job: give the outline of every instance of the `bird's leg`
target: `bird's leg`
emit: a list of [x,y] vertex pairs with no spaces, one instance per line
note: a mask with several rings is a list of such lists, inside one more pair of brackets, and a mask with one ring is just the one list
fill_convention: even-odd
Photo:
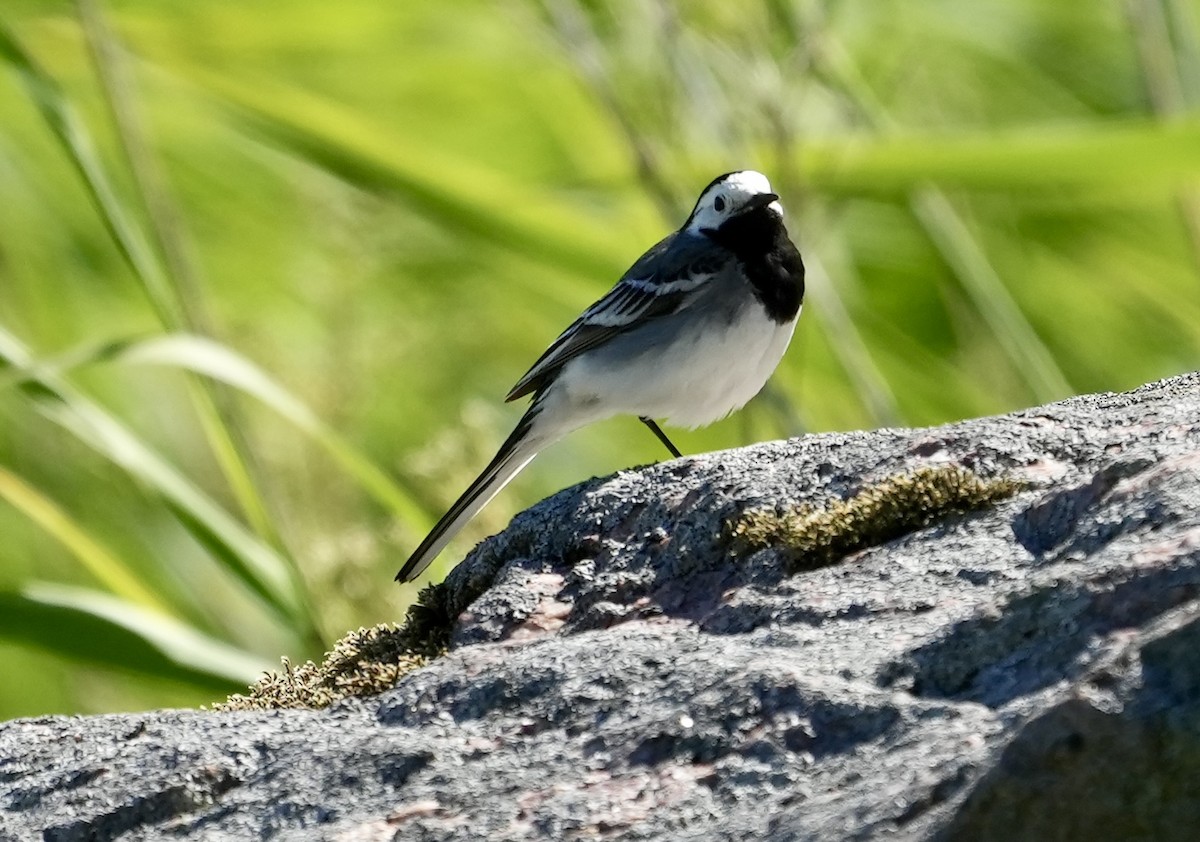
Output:
[[646,425],[667,448],[674,458],[679,458],[683,455],[680,452],[656,423],[655,421],[648,417],[644,416],[639,416],[639,420]]

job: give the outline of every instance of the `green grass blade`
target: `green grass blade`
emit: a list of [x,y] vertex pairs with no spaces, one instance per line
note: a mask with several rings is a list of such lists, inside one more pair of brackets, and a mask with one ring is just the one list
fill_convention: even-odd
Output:
[[937,190],[927,189],[913,193],[912,204],[914,212],[975,303],[978,310],[1007,354],[1017,365],[1039,401],[1051,401],[1071,395],[1074,391],[1049,349],[1025,316],[976,240],[944,194]]
[[[97,364],[157,365],[181,369],[213,379],[256,398],[316,441],[369,494],[396,517],[415,528],[428,526],[433,515],[411,490],[405,489],[343,437],[324,422],[305,404],[254,363],[227,346],[205,337],[178,334],[167,336],[134,337],[76,348],[50,358],[39,359],[35,368],[44,375],[63,376],[72,369]],[[30,378],[25,369],[0,373],[0,390],[17,386]]]
[[[881,426],[896,426],[903,421],[898,405],[889,385],[871,356],[859,328],[849,314],[845,304],[820,255],[810,251],[804,257],[808,272],[807,279],[817,317],[822,324],[832,347],[874,423]],[[827,249],[834,250],[837,246],[829,242]],[[843,261],[839,264],[844,268],[848,264]]]
[[[212,334],[201,295],[196,271],[187,257],[176,214],[146,137],[134,97],[135,81],[127,71],[119,49],[96,0],[76,0],[76,7],[82,30],[92,54],[96,75],[109,107],[116,134],[157,250],[165,261],[165,270],[156,257],[153,269],[162,273],[162,279],[178,311],[178,322],[162,319],[166,329]],[[196,384],[189,384],[189,393],[214,456],[252,528],[274,545],[294,567],[262,496],[245,453],[246,447],[230,408],[217,395]],[[144,286],[149,290],[148,278],[143,278]],[[140,275],[142,267],[135,265]]]
[[[912,211],[1007,355],[1012,359],[1035,398],[1041,401],[1053,400],[1073,393],[1073,389],[1050,351],[1012,296],[986,254],[943,191],[928,184],[909,183],[909,200]],[[877,132],[886,135],[895,134],[895,122],[862,78],[857,69],[842,51],[834,49],[826,53],[829,68],[847,99]],[[1200,155],[1195,155],[1196,164],[1200,166]],[[1059,167],[1066,163],[1055,160]],[[1111,150],[1106,155],[1111,160]]]
[[286,561],[293,575],[297,575],[296,566],[276,528],[247,459],[243,455],[246,446],[238,443],[242,438],[212,393],[197,383],[191,381],[188,385],[190,395],[206,439],[239,506],[254,531],[273,546]]
[[[131,212],[124,207],[104,169],[89,132],[55,82],[23,49],[9,30],[0,21],[0,54],[17,72],[30,96],[81,178],[115,244],[132,269],[162,324],[173,331],[192,325],[199,305],[195,303],[188,307],[176,280],[163,269],[160,259]],[[243,511],[257,532],[271,541],[287,557],[248,466],[236,441],[236,435],[211,394],[192,386],[190,391],[200,422],[219,465]],[[122,141],[128,143],[128,136],[122,132]]]
[[31,583],[18,592],[0,592],[0,637],[46,650],[91,665],[137,672],[158,678],[185,682],[207,690],[223,691],[250,683],[273,665],[256,656],[205,635],[173,619],[124,600],[90,590],[43,583]]
[[174,298],[178,303],[183,325],[193,332],[209,334],[211,329],[196,270],[187,252],[179,222],[180,215],[170,198],[165,179],[151,146],[137,102],[137,80],[130,72],[123,50],[108,25],[100,0],[75,0],[77,14],[85,40],[90,50],[96,79],[105,98],[121,151],[134,186],[133,196],[140,200],[149,235],[163,259],[165,277]]
[[1061,190],[1127,190],[1134,184],[1139,192],[1169,192],[1182,180],[1200,177],[1200,120],[1182,118],[1168,123],[1139,120],[1078,124],[1052,129],[933,135],[890,132],[887,137],[854,136],[798,143],[793,159],[798,173],[810,188],[828,193],[862,195],[880,194],[897,195],[931,182],[943,187],[1054,195]]
[[312,410],[252,362],[226,346],[202,337],[177,335],[138,340],[127,344],[106,346],[106,354],[116,363],[168,366],[186,370],[214,379],[254,397],[268,406],[309,436],[327,451],[343,469],[382,505],[404,522],[417,527],[428,524],[431,515],[411,492],[401,487],[365,456],[314,414]]
[[275,85],[244,85],[198,69],[191,74],[218,98],[218,102],[239,121],[272,142],[362,188],[397,195],[428,218],[458,233],[584,277],[616,278],[624,268],[619,257],[629,249],[623,238],[607,236],[600,225],[568,204],[473,163],[380,131],[356,114],[296,90]]
[[182,308],[152,248],[119,199],[101,163],[91,136],[53,78],[46,73],[21,46],[7,26],[0,19],[0,57],[15,70],[29,97],[36,106],[82,180],[114,242],[142,285],[148,299],[163,323],[175,329],[182,324]]
[[12,335],[0,327],[0,362],[25,372],[28,377],[19,385],[23,395],[42,415],[70,432],[83,442],[159,495],[177,512],[186,512],[191,522],[203,525],[206,535],[223,549],[220,558],[231,572],[291,624],[309,637],[313,620],[305,609],[287,562],[253,534],[119,421],[56,375],[38,370],[24,346]]
[[0,496],[67,548],[93,576],[119,597],[130,603],[156,610],[163,614],[172,613],[165,603],[144,585],[136,573],[68,514],[55,502],[4,467],[0,465]]

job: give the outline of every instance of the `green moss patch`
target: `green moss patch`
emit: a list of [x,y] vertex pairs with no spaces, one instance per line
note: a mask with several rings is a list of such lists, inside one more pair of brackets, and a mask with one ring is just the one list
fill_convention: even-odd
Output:
[[321,708],[347,697],[373,695],[389,689],[404,675],[425,665],[446,651],[453,621],[447,605],[446,590],[441,584],[424,589],[409,610],[403,625],[384,624],[351,632],[338,641],[319,665],[310,660],[294,668],[285,657],[280,671],[266,674],[243,694],[232,695],[224,702],[213,706],[215,710],[226,711]]
[[850,553],[887,542],[951,516],[977,511],[1020,490],[1023,484],[1008,478],[985,479],[957,464],[922,468],[909,473],[892,476],[865,488],[847,500],[836,501],[824,508],[803,504],[781,514],[774,510],[756,510],[743,513],[729,524],[729,534],[736,548],[742,552],[777,546],[787,552],[794,572],[827,566]]

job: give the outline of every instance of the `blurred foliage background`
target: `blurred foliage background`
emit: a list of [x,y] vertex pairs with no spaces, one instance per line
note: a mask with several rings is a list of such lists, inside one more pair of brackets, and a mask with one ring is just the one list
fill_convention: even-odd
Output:
[[[651,244],[681,221],[700,187],[721,171],[755,166],[773,177],[810,269],[808,303],[795,342],[770,388],[737,417],[675,439],[689,453],[813,431],[940,423],[1091,391],[1122,389],[1198,366],[1200,343],[1200,4],[1192,0],[1040,0],[591,2],[587,0],[205,3],[176,0],[7,0],[0,14],[0,674],[0,717],[201,704],[241,687],[280,657],[312,657],[349,628],[397,619],[415,593],[390,577],[425,530],[487,460],[521,410],[500,399],[546,344]],[[618,419],[577,434],[542,456],[432,568],[434,577],[523,506],[586,477],[661,458],[660,447],[634,419]]]

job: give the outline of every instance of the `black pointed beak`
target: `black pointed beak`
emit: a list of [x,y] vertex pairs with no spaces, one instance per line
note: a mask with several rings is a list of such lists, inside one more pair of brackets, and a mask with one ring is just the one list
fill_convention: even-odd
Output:
[[743,212],[754,210],[768,205],[779,200],[779,195],[772,193],[762,193],[751,197],[746,203],[743,209]]

